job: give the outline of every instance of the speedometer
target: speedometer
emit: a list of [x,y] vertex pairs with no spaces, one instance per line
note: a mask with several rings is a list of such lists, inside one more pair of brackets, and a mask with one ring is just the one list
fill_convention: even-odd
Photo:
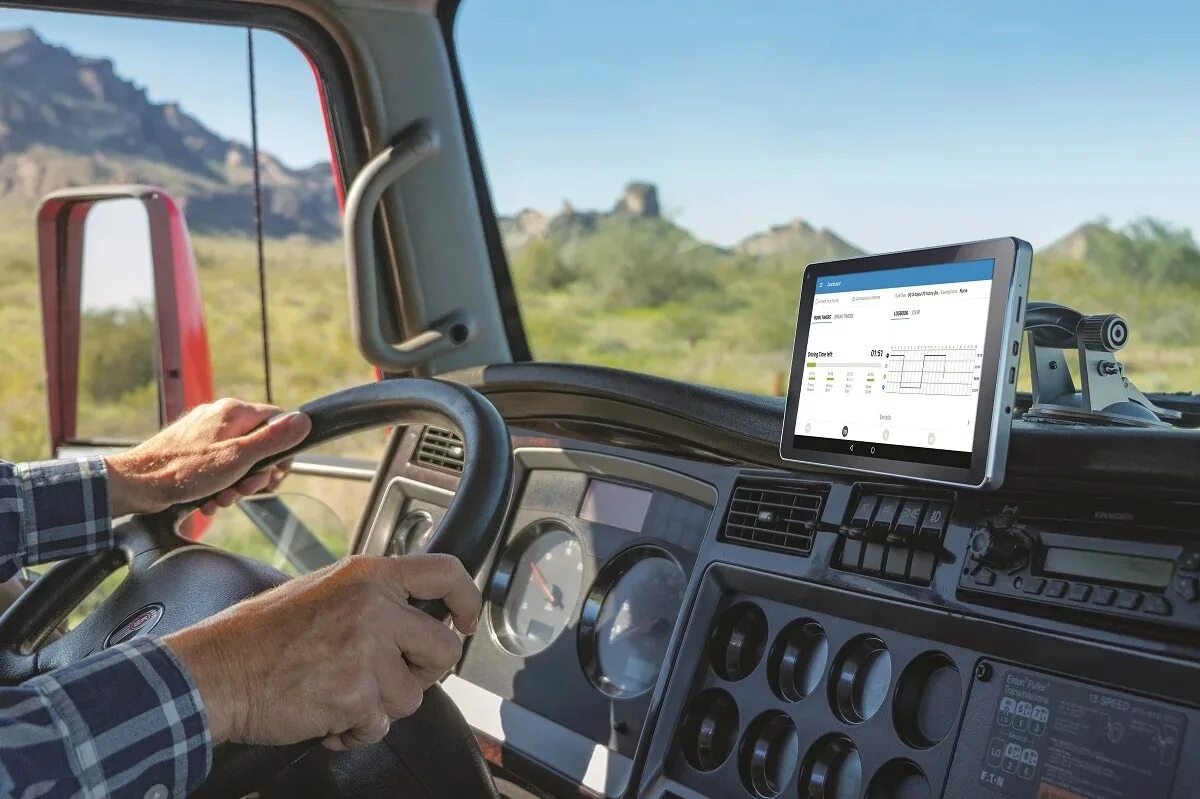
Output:
[[661,670],[666,651],[682,602],[687,580],[683,570],[664,550],[650,546],[640,546],[624,551],[605,566],[588,596],[580,623],[580,657],[585,671],[598,689],[615,698],[631,698],[644,693],[653,686]]
[[574,532],[556,521],[542,521],[522,531],[506,553],[497,571],[497,580],[505,583],[501,588],[503,595],[498,612],[493,612],[493,626],[497,639],[512,655],[527,656],[537,654],[551,645],[569,624],[581,592],[584,572],[582,547]]

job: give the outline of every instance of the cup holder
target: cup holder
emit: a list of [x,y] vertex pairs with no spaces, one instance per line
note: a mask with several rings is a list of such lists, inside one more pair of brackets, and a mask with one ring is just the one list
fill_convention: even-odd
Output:
[[750,793],[763,799],[770,799],[781,793],[789,783],[796,769],[799,758],[799,740],[795,725],[789,716],[779,711],[769,711],[757,717],[748,727],[741,746],[739,758],[739,768],[743,784]]
[[799,702],[819,687],[828,661],[829,644],[824,629],[816,621],[801,620],[789,624],[777,637],[769,659],[769,677],[771,688],[780,699],[789,702]]
[[840,651],[831,672],[831,701],[835,712],[843,721],[853,724],[865,722],[875,716],[886,700],[892,673],[890,653],[882,640],[875,635],[863,635],[851,640]]
[[958,718],[963,689],[959,670],[949,656],[939,652],[928,652],[915,658],[903,671],[897,685],[893,709],[894,720],[897,732],[905,743],[914,748],[921,749],[932,747],[941,741],[953,730]]
[[742,602],[729,607],[720,616],[710,638],[709,649],[710,662],[714,671],[725,680],[738,681],[754,671],[765,649],[768,627],[765,615],[757,605],[749,602]]
[[850,739],[844,735],[832,734],[819,739],[806,754],[799,784],[799,796],[803,799],[859,799],[862,791],[863,777],[862,763],[858,750]]
[[865,799],[931,799],[931,790],[926,776],[916,764],[906,760],[894,760],[888,762],[879,770],[871,781]]
[[736,741],[739,723],[739,715],[736,703],[728,693],[720,689],[709,689],[694,697],[685,711],[680,730],[680,741],[683,754],[688,763],[696,769],[705,772],[714,770],[724,763],[732,752]]

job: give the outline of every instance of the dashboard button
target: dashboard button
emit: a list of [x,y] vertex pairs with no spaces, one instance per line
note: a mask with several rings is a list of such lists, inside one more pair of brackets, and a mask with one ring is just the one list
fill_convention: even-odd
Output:
[[1195,571],[1200,570],[1200,550],[1196,550],[1185,553],[1179,562],[1179,568],[1186,571]]
[[902,579],[907,576],[909,556],[911,551],[909,548],[900,546],[892,546],[888,551],[885,564],[885,574],[890,577],[898,578]]
[[929,584],[932,580],[937,561],[937,557],[935,553],[925,550],[915,550],[913,554],[909,569],[909,579],[924,584]]
[[1174,581],[1173,586],[1175,593],[1182,597],[1185,601],[1190,602],[1194,601],[1200,593],[1200,588],[1195,578],[1183,575],[1177,575]]
[[1052,598],[1062,598],[1066,593],[1067,585],[1064,581],[1058,580],[1050,580],[1047,584],[1045,590],[1045,595]]
[[1161,615],[1163,616],[1170,615],[1172,609],[1167,600],[1161,596],[1151,595],[1146,598],[1142,608],[1143,612],[1154,615]]
[[904,536],[914,533],[920,522],[925,503],[923,500],[907,499],[903,504],[895,523],[895,532]]
[[900,498],[884,496],[880,500],[873,521],[871,525],[871,529],[876,531],[887,532],[891,530],[895,521],[896,516],[899,511],[901,502]]
[[1143,596],[1140,591],[1121,591],[1117,594],[1116,605],[1119,608],[1130,610],[1136,609],[1142,602]]
[[843,568],[857,570],[860,564],[863,547],[863,541],[848,538],[843,540],[842,549],[839,563]]
[[983,586],[990,586],[994,585],[996,578],[995,572],[990,569],[985,568],[981,568],[975,576],[974,581],[975,584]]
[[1035,577],[1029,577],[1022,583],[1021,590],[1026,593],[1033,595],[1038,595],[1042,593],[1046,583],[1046,579]]
[[1111,588],[1101,586],[1094,588],[1091,598],[1091,604],[1106,606],[1112,605],[1116,594],[1115,590]]
[[946,502],[935,501],[928,504],[920,530],[921,537],[939,539],[944,531],[950,514],[951,505]]
[[878,498],[874,496],[863,496],[859,500],[849,524],[853,527],[864,529],[868,526],[877,504]]
[[883,544],[873,542],[869,542],[864,545],[863,557],[861,563],[861,567],[863,571],[869,572],[877,574],[882,572],[883,566],[885,548]]
[[1072,583],[1067,594],[1067,598],[1072,601],[1083,602],[1087,601],[1091,593],[1091,586],[1080,583]]

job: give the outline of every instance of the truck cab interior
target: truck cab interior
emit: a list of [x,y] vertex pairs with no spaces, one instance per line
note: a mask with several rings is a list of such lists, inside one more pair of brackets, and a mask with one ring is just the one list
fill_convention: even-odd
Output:
[[[484,614],[458,665],[382,743],[353,752],[224,746],[201,796],[925,799],[1180,799],[1200,793],[1200,507],[1199,296],[1200,163],[1197,159],[1195,9],[1164,1],[1116,12],[1079,4],[999,10],[919,3],[916,8],[730,5],[490,3],[480,0],[6,0],[0,3],[0,268],[29,282],[30,295],[0,294],[6,336],[31,314],[39,403],[4,393],[0,414],[39,421],[1,429],[0,457],[65,455],[123,446],[194,405],[249,386],[310,412],[314,429],[280,495],[201,521],[186,508],[120,522],[117,549],[30,575],[0,619],[0,677],[10,684],[76,660],[126,634],[167,634],[346,554],[455,553],[478,578]],[[853,470],[786,459],[789,369],[806,264],[1006,235],[1034,241],[1029,292],[1008,314],[1016,401],[998,411],[1007,436],[1007,461],[989,486],[900,477],[888,464]],[[195,26],[190,43],[222,75],[215,30],[249,46],[250,108],[271,109],[301,82],[313,84],[329,166],[298,170],[266,153],[296,119],[253,121],[219,138],[168,100],[197,70],[123,54],[137,36],[112,36],[110,52],[73,53],[70,37],[103,22]],[[143,267],[142,305],[97,312],[106,289],[135,280],[114,262]],[[103,387],[145,345],[145,393]],[[303,70],[276,74],[266,57],[285,44]],[[78,111],[94,141],[75,147],[61,132]],[[826,227],[781,220],[800,212],[829,218],[864,250]],[[223,283],[223,254],[238,252],[245,280]],[[959,389],[942,365],[927,401]],[[113,76],[141,65],[150,91]],[[268,336],[305,342],[284,358]],[[896,390],[924,391],[929,366]],[[22,191],[36,198],[26,211],[8,213]],[[26,250],[8,259],[10,226]],[[339,509],[300,510],[313,497]],[[223,310],[254,308],[227,325]]]

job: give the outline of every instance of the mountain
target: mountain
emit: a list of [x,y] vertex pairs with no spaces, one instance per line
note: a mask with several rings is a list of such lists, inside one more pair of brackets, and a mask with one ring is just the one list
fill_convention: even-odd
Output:
[[829,260],[853,257],[864,255],[864,251],[849,243],[827,228],[818,229],[801,219],[795,219],[785,224],[773,226],[766,231],[748,236],[735,246],[735,251],[755,256],[766,257],[801,252],[805,253],[815,260]]
[[1094,248],[1094,242],[1098,236],[1112,235],[1113,231],[1105,224],[1098,222],[1089,222],[1079,226],[1051,244],[1041,250],[1041,254],[1081,261],[1087,260],[1090,250]]
[[[0,203],[34,206],[49,190],[89,184],[143,182],[162,186],[183,204],[190,227],[196,232],[253,234],[253,153],[247,145],[219,136],[175,103],[153,103],[144,89],[118,75],[109,59],[83,57],[44,41],[33,30],[0,30]],[[327,163],[294,170],[270,155],[260,152],[264,232],[271,237],[300,233],[323,239],[336,236],[339,230],[337,204]]]
[[827,228],[817,229],[800,218],[749,236],[736,245],[732,251],[699,241],[690,233],[662,216],[657,187],[650,182],[630,182],[613,207],[609,211],[579,210],[566,202],[556,214],[548,215],[531,208],[523,209],[514,216],[499,216],[499,225],[506,249],[512,253],[537,240],[548,240],[560,246],[576,245],[594,235],[603,227],[610,228],[615,225],[656,225],[677,235],[688,248],[723,254],[736,253],[758,258],[798,255],[812,261],[851,257],[865,254],[862,250],[849,243]]

